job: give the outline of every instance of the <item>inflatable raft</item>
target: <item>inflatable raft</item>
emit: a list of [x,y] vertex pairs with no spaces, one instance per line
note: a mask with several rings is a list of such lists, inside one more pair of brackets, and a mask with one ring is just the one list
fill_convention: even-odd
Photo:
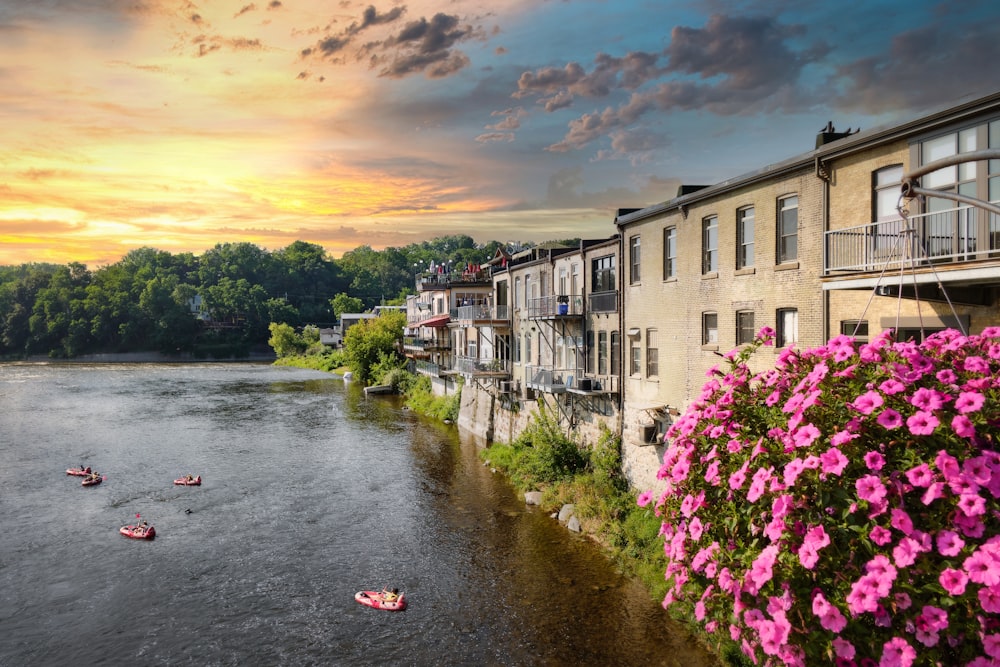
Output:
[[90,475],[92,471],[90,466],[85,467],[71,468],[66,470],[66,474],[76,476],[86,476]]
[[201,486],[202,479],[200,475],[196,477],[191,477],[187,476],[179,478],[174,480],[174,485]]
[[400,593],[396,599],[391,601],[385,599],[385,593],[376,591],[358,591],[355,596],[355,600],[362,604],[376,609],[392,611],[400,611],[406,609],[406,601],[404,593]]
[[155,529],[152,525],[145,528],[132,525],[120,527],[119,532],[124,536],[135,539],[151,539],[155,537]]

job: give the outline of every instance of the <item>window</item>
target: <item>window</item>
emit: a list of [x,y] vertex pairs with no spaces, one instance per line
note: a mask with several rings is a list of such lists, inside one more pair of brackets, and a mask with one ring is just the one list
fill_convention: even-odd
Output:
[[778,256],[776,260],[778,264],[797,260],[798,201],[798,196],[790,196],[778,200],[777,241]]
[[755,211],[754,207],[747,207],[737,211],[737,254],[736,269],[754,267],[754,251]]
[[676,227],[664,228],[663,247],[663,280],[677,277],[677,231]]
[[524,340],[524,359],[526,364],[531,364],[532,360],[532,342],[530,333],[526,333]]
[[592,292],[606,292],[615,290],[615,255],[598,258],[592,260]]
[[646,330],[646,377],[658,377],[658,353],[657,330],[652,328]]
[[597,373],[600,375],[607,375],[607,351],[608,336],[606,331],[601,331],[598,335],[597,358],[598,358],[597,367]]
[[[990,160],[988,163],[988,200],[992,202],[1000,201],[1000,160]],[[988,133],[988,140],[989,148],[994,149],[1000,148],[1000,121],[994,121],[989,124]],[[991,221],[995,221],[997,216],[991,216]],[[991,222],[994,226],[999,222]],[[995,244],[992,249],[998,249]],[[993,231],[999,231],[995,229]]]
[[[977,197],[976,174],[977,163],[971,161],[957,165],[935,170],[921,179],[921,185],[926,188]],[[975,151],[977,129],[973,127],[922,142],[920,146],[921,165],[947,157]],[[931,197],[927,199],[927,211],[931,213],[956,208],[958,203],[950,199]]]
[[738,311],[736,315],[736,322],[737,326],[736,337],[736,341],[737,345],[749,344],[753,341],[755,333],[754,324],[754,315],[753,311]]
[[706,274],[713,273],[718,271],[718,220],[717,216],[711,216],[702,220],[702,275]]
[[868,343],[869,327],[867,320],[845,320],[840,322],[840,334],[853,337],[860,343]]
[[639,236],[634,236],[630,238],[630,283],[636,283],[640,281],[641,275],[641,240]]
[[717,313],[711,312],[707,312],[702,314],[702,345],[714,345],[718,344],[718,318]]
[[777,347],[788,347],[798,341],[798,314],[797,309],[778,309],[776,319],[777,327],[777,338],[776,343]]
[[630,346],[630,353],[631,357],[630,372],[631,375],[638,375],[641,371],[641,349],[639,343],[636,339],[631,339]]
[[616,331],[612,331],[610,334],[610,374],[615,375],[620,373],[621,354],[620,333]]
[[522,291],[521,290],[521,278],[516,276],[514,284],[515,285],[513,294],[514,304],[515,310],[521,306]]
[[902,230],[902,222],[897,208],[901,192],[901,182],[903,174],[903,165],[894,165],[877,170],[873,175],[874,203],[874,219],[881,224],[876,224],[872,239],[873,249],[876,258],[884,259],[890,257],[897,252],[902,253],[903,247],[897,248]]

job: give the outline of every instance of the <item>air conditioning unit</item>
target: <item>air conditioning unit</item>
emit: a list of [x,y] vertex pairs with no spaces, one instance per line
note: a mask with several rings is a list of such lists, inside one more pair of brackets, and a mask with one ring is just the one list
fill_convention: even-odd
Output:
[[512,382],[508,381],[501,381],[499,384],[499,392],[506,394],[512,393],[513,389]]
[[581,378],[578,383],[578,389],[582,391],[591,391],[593,388],[593,380],[590,378]]
[[648,444],[653,444],[657,443],[658,430],[655,422],[651,424],[644,424],[641,426],[642,430],[642,442]]

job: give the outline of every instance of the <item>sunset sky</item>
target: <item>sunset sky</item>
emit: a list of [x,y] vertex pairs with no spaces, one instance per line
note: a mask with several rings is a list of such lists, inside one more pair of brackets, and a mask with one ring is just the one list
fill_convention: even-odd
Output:
[[994,0],[797,2],[776,0],[431,0],[362,2],[305,0],[0,0],[0,264],[78,261],[94,268],[115,262],[137,246],[199,254],[221,242],[249,241],[273,251],[300,239],[321,245],[335,257],[364,244],[379,249],[462,232],[479,241],[609,237],[616,208],[648,206],[674,197],[678,185],[715,183],[813,149],[816,134],[830,120],[839,131],[900,121],[1000,89],[1000,4]]

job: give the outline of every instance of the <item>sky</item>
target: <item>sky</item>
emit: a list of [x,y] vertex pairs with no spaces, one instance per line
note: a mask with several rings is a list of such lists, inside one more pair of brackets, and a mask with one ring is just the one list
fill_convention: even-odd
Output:
[[453,234],[467,234],[479,242],[611,237],[616,210],[650,206],[673,198],[680,184],[713,184],[813,150],[817,133],[831,120],[838,131],[895,124],[1000,89],[1000,4],[995,1],[845,0],[836,3],[781,0],[373,0],[0,0],[0,265],[45,262],[107,266],[139,247],[200,254],[220,243],[250,242],[271,251],[299,240],[319,244],[334,257],[364,245],[380,250]]

